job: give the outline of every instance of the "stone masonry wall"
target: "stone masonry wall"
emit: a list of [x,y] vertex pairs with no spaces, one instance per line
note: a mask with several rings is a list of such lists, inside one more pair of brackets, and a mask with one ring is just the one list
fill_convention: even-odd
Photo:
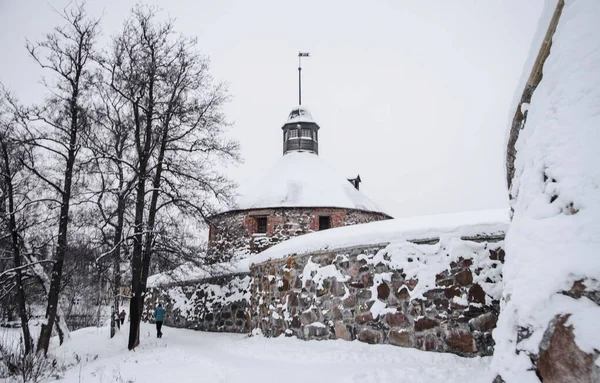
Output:
[[146,300],[143,320],[150,322],[154,308],[161,302],[166,311],[164,324],[171,327],[184,328],[206,331],[222,332],[245,333],[250,331],[248,317],[249,313],[250,283],[251,279],[249,275],[238,274],[195,281],[185,282],[169,285],[164,285],[151,288]]
[[[290,238],[319,230],[319,216],[330,216],[331,228],[389,219],[388,215],[381,213],[350,209],[332,208],[275,208],[271,209],[262,209],[231,211],[211,217],[211,226],[209,236],[209,252],[215,259],[228,260],[235,255],[246,254],[255,254]],[[256,217],[264,217],[267,216],[267,234],[257,234]]]
[[492,355],[494,345],[491,333],[496,323],[501,292],[501,269],[504,261],[503,238],[480,238],[448,238],[420,243],[405,242],[387,245],[367,246],[308,254],[270,261],[252,267],[252,326],[267,336],[296,336],[302,339],[334,339],[357,340],[372,344],[383,343],[429,351],[449,352],[464,356]]

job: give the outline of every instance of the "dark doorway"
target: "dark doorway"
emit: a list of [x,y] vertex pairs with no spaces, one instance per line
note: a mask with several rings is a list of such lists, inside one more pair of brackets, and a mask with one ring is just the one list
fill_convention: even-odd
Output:
[[325,230],[330,228],[331,227],[330,222],[330,217],[328,216],[319,216],[319,230]]

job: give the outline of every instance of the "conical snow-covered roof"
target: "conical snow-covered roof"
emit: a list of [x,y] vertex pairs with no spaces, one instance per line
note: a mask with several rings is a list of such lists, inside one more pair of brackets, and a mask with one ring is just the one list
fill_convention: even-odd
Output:
[[247,191],[239,201],[238,205],[240,209],[274,208],[279,207],[333,207],[354,209],[377,212],[382,212],[380,208],[352,185],[347,179],[333,171],[323,159],[313,153],[298,151],[285,154],[266,176]]

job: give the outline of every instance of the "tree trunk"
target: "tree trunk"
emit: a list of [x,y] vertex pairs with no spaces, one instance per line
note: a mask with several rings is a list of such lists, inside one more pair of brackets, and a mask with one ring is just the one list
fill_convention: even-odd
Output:
[[130,302],[130,327],[128,349],[132,351],[139,343],[139,329],[141,317],[141,312],[140,308],[143,304],[143,292],[141,288],[142,257],[143,243],[143,217],[145,201],[144,202],[145,192],[145,176],[146,160],[140,161],[140,171],[137,188],[136,204],[135,221],[134,225],[135,229],[132,259],[132,294]]
[[72,177],[77,149],[78,112],[76,102],[79,89],[75,88],[70,104],[71,122],[69,147],[65,170],[64,187],[62,195],[59,224],[59,230],[55,258],[50,279],[46,317],[47,323],[42,324],[40,336],[37,347],[38,352],[42,352],[46,355],[49,347],[52,331],[57,314],[58,304],[60,294],[63,266],[67,250],[67,232],[69,224],[69,211],[71,195]]
[[[163,164],[168,134],[168,127],[169,121],[167,118],[167,122],[163,125],[163,130],[161,139],[161,143],[153,183],[152,195],[149,210],[148,216],[147,231],[144,250],[144,254],[142,262],[142,275],[141,282],[144,290],[146,289],[147,281],[149,274],[149,269],[151,260],[154,236],[154,229],[157,210],[159,191],[161,181]],[[140,311],[144,309],[141,306]]]
[[101,328],[102,301],[102,273],[100,268],[98,268],[98,278],[97,299],[97,303],[96,322],[96,326]]
[[1,142],[3,159],[5,164],[4,181],[6,189],[5,191],[8,202],[8,214],[9,218],[8,223],[11,236],[11,243],[13,255],[13,262],[16,269],[16,283],[18,307],[19,314],[23,335],[23,339],[25,350],[25,354],[30,354],[32,347],[32,341],[28,324],[28,320],[26,302],[26,298],[22,280],[21,260],[18,231],[16,221],[14,207],[14,195],[12,175],[8,151],[4,142]]
[[[119,194],[117,211],[118,217],[117,226],[115,230],[113,253],[113,297],[111,321],[111,339],[116,333],[116,327],[120,328],[120,308],[119,299],[121,283],[120,265],[121,257],[121,245],[124,222],[125,208],[125,197],[123,193]],[[120,186],[119,190],[123,190],[124,180],[121,172]]]
[[113,298],[111,313],[111,323],[110,338],[113,338],[115,336],[117,328],[120,329],[119,293],[120,289],[120,258],[117,251],[113,256],[113,284],[112,288]]
[[134,117],[136,125],[136,137],[138,154],[139,158],[138,179],[136,190],[136,201],[134,226],[135,230],[132,259],[132,294],[130,302],[130,326],[128,348],[130,351],[139,345],[139,335],[142,309],[144,302],[145,288],[145,284],[142,284],[142,271],[143,267],[142,263],[143,251],[145,198],[146,190],[146,179],[148,175],[147,169],[152,143],[152,117],[154,113],[154,108],[153,104],[154,98],[154,73],[150,75],[149,88],[149,106],[146,112],[145,127],[143,149],[141,143],[142,138],[139,133],[141,120],[137,106],[134,106]]
[[[57,309],[57,313],[55,322],[55,329],[59,337],[60,344],[62,344],[66,338],[68,338],[70,333],[67,325],[65,319],[69,315],[65,315],[63,311],[59,306]],[[50,280],[48,276],[41,266],[40,264],[34,264],[30,269],[38,280],[40,284],[43,289],[45,294],[48,294],[49,289],[50,285]],[[24,257],[29,263],[33,263],[38,262],[37,258],[33,256],[29,255]],[[70,313],[70,307],[68,311]]]

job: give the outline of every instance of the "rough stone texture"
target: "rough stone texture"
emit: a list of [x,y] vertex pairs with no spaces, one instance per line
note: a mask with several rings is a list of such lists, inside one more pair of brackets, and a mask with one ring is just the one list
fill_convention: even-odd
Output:
[[439,322],[435,320],[428,318],[422,317],[414,321],[414,327],[415,331],[422,331],[434,328],[438,326]]
[[355,319],[356,323],[362,324],[365,323],[372,321],[373,321],[373,315],[370,313],[372,312],[367,312],[356,316]]
[[572,326],[565,326],[570,314],[557,316],[546,331],[544,335],[546,342],[542,342],[542,345],[537,363],[538,374],[542,379],[544,383],[585,383],[600,382],[600,368],[595,364],[595,360],[599,357],[599,351],[592,354],[585,353],[576,345]]
[[490,312],[482,315],[476,318],[470,319],[469,324],[472,330],[483,332],[490,331],[496,327],[497,317],[495,314]]
[[[428,351],[449,352],[464,356],[492,355],[494,342],[491,336],[499,310],[499,302],[488,297],[480,283],[489,287],[496,283],[502,283],[501,279],[484,282],[485,268],[492,270],[502,266],[498,254],[502,251],[500,239],[496,238],[487,244],[496,259],[487,258],[488,253],[484,253],[485,260],[474,266],[471,259],[456,256],[457,262],[453,262],[448,269],[436,276],[436,285],[431,287],[419,298],[411,298],[419,281],[405,277],[403,270],[397,270],[381,263],[370,263],[364,260],[377,254],[386,246],[364,246],[292,256],[286,259],[279,259],[252,266],[251,274],[255,281],[268,280],[272,283],[254,283],[252,294],[252,327],[261,330],[266,336],[276,336],[283,333],[303,339],[334,339],[357,340],[368,343],[379,343],[416,348]],[[314,272],[310,272],[311,278],[306,279],[305,270],[314,270],[314,263],[319,267],[329,267],[333,265],[341,277],[328,277],[313,279]],[[375,317],[370,309],[378,301],[378,305],[385,304],[385,312]],[[301,279],[300,283],[291,283],[277,288],[277,281],[285,279],[293,280]],[[274,314],[284,320],[276,322],[271,321]],[[379,276],[388,275],[383,282]]]
[[456,274],[456,278],[459,283],[464,286],[467,285],[471,284],[473,281],[473,277],[471,272],[470,269],[466,269]]
[[485,299],[486,295],[484,291],[480,285],[476,283],[470,287],[469,292],[469,302],[484,304],[485,304]]
[[410,331],[402,330],[398,331],[392,330],[389,334],[389,342],[390,344],[402,347],[408,347],[413,348],[415,344],[414,336]]
[[449,331],[446,335],[446,343],[451,351],[460,354],[468,354],[477,352],[476,344],[473,337],[471,333],[467,331]]
[[335,325],[335,335],[338,339],[342,339],[348,341],[352,340],[352,336],[351,332],[347,329],[346,325],[342,322],[336,322]]
[[145,308],[143,316],[143,321],[150,321],[155,307],[160,302],[166,310],[164,324],[171,327],[184,328],[217,332],[246,333],[250,331],[249,323],[250,275],[230,275],[189,282],[150,288],[145,303]]
[[[230,211],[210,217],[209,246],[209,254],[215,261],[220,260],[228,261],[234,254],[252,254],[257,253],[290,238],[319,230],[319,216],[323,215],[330,216],[331,227],[337,227],[371,222],[392,218],[386,214],[352,209],[332,208],[291,208],[282,208],[241,210]],[[257,217],[267,216],[267,234],[257,234]]]
[[390,293],[390,289],[386,282],[380,284],[377,289],[378,295],[378,299],[383,300],[387,299],[389,297]]
[[409,325],[410,323],[406,316],[401,312],[398,312],[394,313],[390,313],[385,316],[385,322],[391,327],[405,327]]
[[364,328],[358,333],[357,338],[359,341],[371,344],[374,344],[381,343],[383,339],[383,335],[381,331],[375,330],[368,328]]

